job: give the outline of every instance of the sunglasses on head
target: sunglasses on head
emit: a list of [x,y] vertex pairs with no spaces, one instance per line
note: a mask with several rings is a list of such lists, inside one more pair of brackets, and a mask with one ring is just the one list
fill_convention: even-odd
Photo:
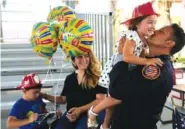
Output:
[[79,59],[85,57],[89,57],[89,54],[85,54],[85,55],[74,56]]

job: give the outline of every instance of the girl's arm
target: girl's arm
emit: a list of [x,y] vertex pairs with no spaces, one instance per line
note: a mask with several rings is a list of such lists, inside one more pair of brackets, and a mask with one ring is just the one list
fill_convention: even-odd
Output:
[[124,45],[123,50],[123,61],[128,62],[126,63],[141,65],[146,65],[147,59],[135,56],[134,53],[134,48],[136,47],[136,43],[132,40],[129,40],[127,39]]
[[121,39],[119,41],[118,49],[118,53],[119,55],[123,54],[123,49],[126,39],[125,37],[121,37]]
[[130,64],[143,65],[157,65],[162,66],[163,64],[163,62],[158,58],[152,58],[148,59],[140,57],[138,57],[134,55],[134,49],[136,45],[134,41],[133,40],[129,40],[127,39],[124,45],[123,50],[123,61],[124,61]]
[[58,104],[65,104],[66,102],[66,97],[64,96],[53,96],[46,93],[42,93],[40,94],[41,96],[42,97],[47,100],[53,103],[56,102]]

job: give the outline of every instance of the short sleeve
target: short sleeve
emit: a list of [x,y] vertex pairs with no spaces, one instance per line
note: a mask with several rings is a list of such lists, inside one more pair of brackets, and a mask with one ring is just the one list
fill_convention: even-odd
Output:
[[9,116],[15,116],[17,118],[21,118],[22,114],[21,105],[20,104],[16,102],[13,106],[9,114]]
[[68,89],[68,78],[67,76],[64,82],[64,87],[61,93],[61,96],[66,96],[67,95],[69,90]]
[[95,91],[96,89],[96,94],[107,94],[107,88],[105,88],[99,85],[97,85]]
[[134,49],[134,54],[135,56],[139,56],[141,54],[143,47],[143,43],[140,38],[137,32],[135,31],[130,30],[128,31],[123,32],[123,36],[124,34],[125,36],[128,40],[133,40],[136,44],[135,48]]
[[123,37],[125,37],[129,40],[134,40],[135,41],[137,36],[137,32],[136,31],[128,30],[130,31],[125,31],[122,33]]

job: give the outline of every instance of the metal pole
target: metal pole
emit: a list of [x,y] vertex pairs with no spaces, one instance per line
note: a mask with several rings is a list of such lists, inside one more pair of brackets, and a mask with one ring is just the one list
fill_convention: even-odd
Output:
[[1,37],[0,42],[3,43],[4,42],[3,37],[3,32],[2,19],[2,11],[1,6],[2,4],[5,9],[7,2],[6,0],[3,0],[1,4],[0,2],[0,39]]
[[0,43],[3,43],[3,34],[2,21],[2,16],[1,3],[0,4],[0,36],[1,40],[0,38]]
[[113,26],[112,13],[113,12],[109,12],[109,45],[110,43],[109,50],[109,58],[112,54],[113,56],[113,30],[114,32]]

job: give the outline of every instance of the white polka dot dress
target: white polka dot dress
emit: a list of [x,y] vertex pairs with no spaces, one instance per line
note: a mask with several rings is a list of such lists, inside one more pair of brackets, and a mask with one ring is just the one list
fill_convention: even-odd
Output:
[[110,82],[109,75],[109,74],[113,67],[113,63],[115,58],[117,55],[117,54],[113,55],[112,55],[106,63],[104,68],[101,74],[101,76],[99,80],[99,85],[103,87],[108,88]]
[[[109,76],[109,74],[115,64],[123,59],[124,58],[116,58],[119,56],[117,51],[109,58],[109,59],[106,63],[101,74],[101,76],[99,80],[99,85],[103,87],[108,88],[109,86],[110,81]],[[136,46],[134,50],[134,55],[139,57],[143,49],[144,45],[136,31],[129,30],[129,31],[122,32],[122,33],[121,37],[125,37],[129,40],[134,40],[136,44]],[[116,47],[116,51],[117,49],[118,45],[119,42],[117,42]],[[131,63],[131,67],[136,65],[132,64]]]

